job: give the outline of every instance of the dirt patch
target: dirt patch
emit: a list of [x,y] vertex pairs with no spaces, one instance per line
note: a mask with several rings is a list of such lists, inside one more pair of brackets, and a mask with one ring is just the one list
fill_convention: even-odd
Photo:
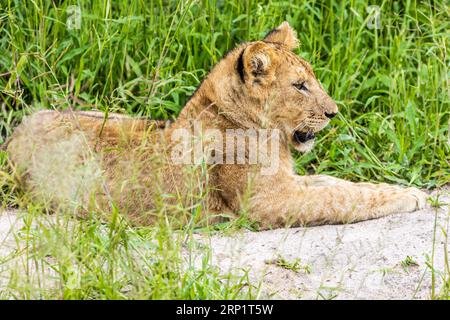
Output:
[[[232,268],[249,268],[255,279],[262,277],[263,292],[276,298],[287,299],[303,299],[328,298],[353,299],[428,299],[431,293],[431,270],[426,265],[427,261],[431,262],[433,243],[435,215],[429,212],[418,212],[410,214],[398,214],[383,218],[350,225],[326,226],[269,231],[256,233],[247,232],[235,237],[220,237],[211,241],[215,263],[225,270]],[[444,272],[444,238],[440,228],[447,228],[448,215],[440,214],[436,235],[434,263],[435,272]]]
[[[248,270],[255,285],[261,285],[263,297],[287,299],[326,299],[330,298],[345,299],[425,299],[430,298],[432,284],[431,269],[427,264],[433,266],[436,277],[437,293],[441,284],[441,277],[445,269],[445,252],[449,253],[443,231],[448,232],[450,210],[448,206],[444,206],[439,209],[428,209],[406,214],[396,214],[384,218],[346,225],[333,225],[303,228],[282,229],[259,232],[240,232],[230,236],[214,236],[208,240],[212,250],[212,262],[224,271]],[[0,216],[0,261],[7,259],[9,255],[17,250],[23,224],[16,211],[4,211]],[[0,274],[8,274],[7,264],[2,264]],[[449,195],[440,197],[441,202],[450,203]],[[9,281],[2,276],[0,283]]]

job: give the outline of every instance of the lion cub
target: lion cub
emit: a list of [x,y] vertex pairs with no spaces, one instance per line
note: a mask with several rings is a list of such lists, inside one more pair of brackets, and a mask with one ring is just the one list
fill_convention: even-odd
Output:
[[315,134],[324,128],[338,112],[338,108],[316,78],[311,66],[292,51],[299,44],[295,33],[286,21],[261,40],[241,44],[228,54],[214,67],[182,110],[177,120],[170,124],[144,119],[137,119],[116,114],[105,115],[101,112],[41,111],[27,117],[15,131],[7,147],[11,160],[25,188],[39,201],[81,212],[111,212],[111,208],[116,208],[136,223],[151,225],[159,215],[171,216],[181,224],[191,221],[214,221],[226,215],[235,217],[244,212],[262,228],[333,223],[346,223],[375,218],[398,212],[409,212],[423,208],[426,204],[427,195],[419,190],[384,184],[354,183],[323,175],[301,176],[294,173],[290,146],[301,152],[307,152],[313,147]]

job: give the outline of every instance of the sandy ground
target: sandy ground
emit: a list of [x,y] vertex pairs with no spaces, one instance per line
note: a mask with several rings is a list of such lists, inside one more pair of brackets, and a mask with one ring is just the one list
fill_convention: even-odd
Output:
[[[440,275],[445,271],[445,252],[449,251],[444,233],[449,227],[450,208],[444,205],[440,210],[428,209],[407,214],[396,214],[384,218],[347,225],[334,225],[303,228],[282,229],[260,232],[240,232],[230,236],[215,236],[209,240],[212,250],[213,263],[225,271],[248,270],[254,285],[261,285],[263,297],[282,299],[321,299],[325,298],[348,299],[430,299],[431,289],[431,268],[427,266],[427,261],[434,267],[438,289],[441,283]],[[4,211],[0,216],[0,259],[4,259],[17,248],[15,237],[21,226],[14,211]],[[280,264],[284,260],[288,265],[298,262],[296,270]],[[448,192],[440,198],[441,202],[450,203]],[[404,265],[408,256],[411,264]],[[434,253],[432,257],[434,236]]]

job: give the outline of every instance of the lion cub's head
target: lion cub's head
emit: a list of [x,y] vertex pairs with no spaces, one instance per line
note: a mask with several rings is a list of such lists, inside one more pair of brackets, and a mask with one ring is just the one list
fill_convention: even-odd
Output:
[[294,30],[285,22],[269,33],[263,40],[245,43],[238,47],[224,59],[224,64],[220,64],[209,78],[215,82],[213,90],[220,96],[223,103],[231,105],[224,111],[231,117],[249,118],[256,123],[280,129],[297,150],[303,152],[309,151],[313,145],[315,133],[323,129],[338,112],[336,104],[324,90],[316,78],[310,65],[291,51],[298,46],[298,41]]

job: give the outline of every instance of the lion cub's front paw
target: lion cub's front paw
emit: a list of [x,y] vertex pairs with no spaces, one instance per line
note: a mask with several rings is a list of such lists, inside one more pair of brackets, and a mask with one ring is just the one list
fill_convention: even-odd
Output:
[[413,201],[415,202],[415,206],[414,207],[411,211],[420,210],[426,208],[428,205],[427,200],[429,196],[424,192],[416,188],[410,187],[411,188],[406,188],[404,191],[409,198],[412,199],[409,201]]

